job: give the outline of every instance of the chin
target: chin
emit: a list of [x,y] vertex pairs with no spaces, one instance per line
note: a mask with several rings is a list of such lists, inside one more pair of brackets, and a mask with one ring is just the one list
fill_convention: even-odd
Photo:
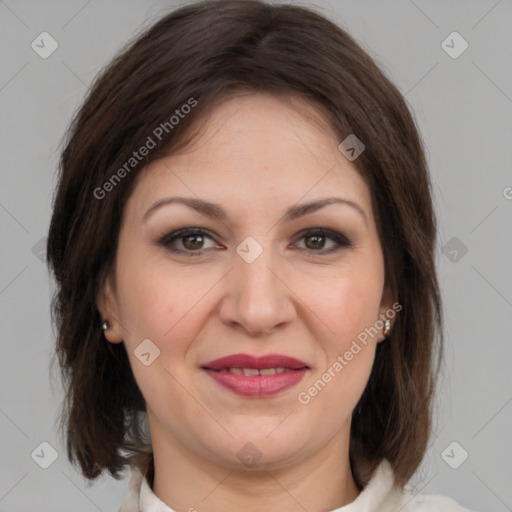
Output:
[[300,436],[301,429],[291,423],[284,425],[287,420],[280,424],[282,419],[272,418],[271,422],[268,418],[255,426],[253,419],[250,426],[243,425],[237,425],[237,431],[230,430],[234,437],[226,440],[229,447],[225,446],[227,451],[232,454],[231,459],[237,468],[257,469],[266,470],[281,468],[292,462],[294,458],[298,456],[298,449],[308,441]]

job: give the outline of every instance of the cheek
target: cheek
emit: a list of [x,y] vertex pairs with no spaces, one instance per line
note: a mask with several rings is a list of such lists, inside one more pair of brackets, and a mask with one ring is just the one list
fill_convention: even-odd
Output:
[[324,279],[308,281],[309,288],[301,293],[306,298],[305,303],[321,320],[322,329],[333,348],[340,352],[344,349],[345,345],[358,336],[364,329],[373,324],[377,320],[382,290],[382,278],[376,270],[362,269],[358,270],[348,267],[341,270],[335,277],[331,276]]
[[[332,282],[328,293],[322,292],[310,308],[319,312],[323,321],[322,326],[316,333],[316,338],[323,347],[325,358],[319,368],[313,385],[322,390],[315,401],[318,413],[330,418],[334,425],[343,422],[353,409],[362,394],[370,375],[375,355],[376,344],[365,330],[377,320],[380,301],[380,282],[375,275],[361,279],[361,274],[356,272]],[[337,407],[330,407],[335,403]],[[315,389],[310,390],[315,394]]]
[[205,313],[206,299],[205,294],[218,278],[209,274],[200,273],[194,268],[184,268],[162,258],[152,255],[150,251],[128,254],[125,250],[124,257],[118,260],[118,276],[119,296],[121,301],[120,320],[125,331],[127,343],[134,347],[144,339],[149,338],[162,350],[171,343],[174,355],[180,353],[180,347],[186,348],[190,340],[193,340],[201,325],[201,318]]
[[[170,403],[185,408],[186,398],[182,389],[177,382],[185,382],[187,378],[186,369],[177,363],[183,360],[201,325],[199,316],[204,313],[200,299],[205,293],[201,286],[202,277],[190,272],[183,272],[171,264],[162,265],[161,259],[157,261],[148,256],[135,253],[128,255],[125,250],[124,257],[118,260],[118,285],[120,301],[119,317],[124,333],[124,340],[135,379],[143,395],[153,410],[161,410],[167,408]],[[151,356],[155,361],[146,367],[137,356],[139,344],[147,338],[157,347],[159,353],[149,344]],[[172,376],[167,372],[172,367]]]

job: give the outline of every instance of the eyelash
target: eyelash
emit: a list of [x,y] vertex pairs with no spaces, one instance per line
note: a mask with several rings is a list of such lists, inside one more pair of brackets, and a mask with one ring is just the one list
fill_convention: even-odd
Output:
[[[322,249],[318,250],[310,249],[303,249],[306,251],[315,254],[325,255],[334,253],[346,248],[352,247],[351,242],[344,236],[334,231],[320,228],[310,229],[301,232],[297,242],[309,236],[322,236],[330,239],[335,242],[335,246],[329,249]],[[200,256],[208,249],[200,250],[183,250],[170,247],[170,244],[176,240],[182,239],[192,235],[198,235],[205,236],[212,239],[213,238],[208,231],[201,228],[185,228],[173,232],[163,237],[159,243],[173,253],[184,254],[191,257]]]

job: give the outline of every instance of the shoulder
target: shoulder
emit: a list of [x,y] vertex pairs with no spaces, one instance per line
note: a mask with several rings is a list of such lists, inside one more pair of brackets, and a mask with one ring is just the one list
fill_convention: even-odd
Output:
[[465,508],[449,497],[438,495],[413,495],[403,490],[400,502],[401,512],[474,512],[466,508]]
[[393,469],[387,460],[384,458],[374,472],[366,488],[361,494],[354,504],[353,509],[339,509],[344,512],[360,510],[380,512],[394,512],[399,510],[401,512],[475,512],[465,508],[449,497],[438,495],[431,495],[413,494],[409,491],[395,486]]
[[141,487],[143,476],[141,472],[138,468],[134,466],[129,466],[129,476],[128,491],[123,502],[117,512],[137,512],[140,510],[139,506],[139,502]]

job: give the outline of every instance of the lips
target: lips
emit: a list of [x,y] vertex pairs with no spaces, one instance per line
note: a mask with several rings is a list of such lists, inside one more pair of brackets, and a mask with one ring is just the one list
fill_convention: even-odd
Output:
[[310,368],[306,363],[297,359],[280,354],[272,354],[261,357],[256,357],[245,354],[233,354],[201,365],[202,369],[217,383],[237,394],[250,397],[264,397],[274,395],[298,383]]
[[202,365],[202,368],[206,369],[217,370],[233,368],[261,369],[280,368],[295,370],[305,368],[309,368],[306,363],[294,358],[279,354],[271,354],[260,357],[256,357],[244,354],[234,354],[211,361]]

